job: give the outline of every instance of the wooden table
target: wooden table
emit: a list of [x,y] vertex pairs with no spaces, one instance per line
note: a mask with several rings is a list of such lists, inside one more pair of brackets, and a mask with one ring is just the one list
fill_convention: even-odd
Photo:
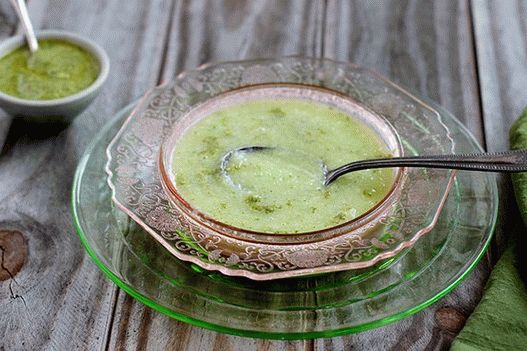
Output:
[[[152,86],[205,62],[298,54],[353,62],[373,69],[394,80],[439,102],[459,118],[488,150],[503,150],[508,148],[508,128],[527,102],[527,2],[520,0],[490,1],[479,0],[441,1],[404,0],[334,1],[275,0],[269,1],[69,0],[29,0],[30,14],[37,28],[59,28],[81,33],[95,40],[107,50],[113,66],[102,96],[66,130],[31,126],[0,113],[0,233],[5,243],[0,248],[0,350],[146,349],[203,350],[363,350],[433,350],[447,348],[479,300],[487,277],[502,248],[507,235],[522,228],[507,178],[500,178],[501,215],[491,252],[459,287],[429,308],[411,317],[385,327],[345,337],[293,342],[257,340],[220,334],[172,320],[138,303],[118,288],[98,270],[85,253],[73,227],[69,204],[73,173],[85,146],[115,112]],[[14,14],[7,1],[0,1],[0,39],[19,32]]]

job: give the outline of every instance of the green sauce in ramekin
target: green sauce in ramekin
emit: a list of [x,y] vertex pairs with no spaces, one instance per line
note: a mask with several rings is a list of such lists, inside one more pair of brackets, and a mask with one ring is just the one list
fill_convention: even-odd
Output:
[[97,78],[100,70],[100,66],[96,58],[89,52],[81,47],[66,41],[55,39],[41,39],[39,43],[39,50],[32,54],[26,46],[20,47],[0,58],[0,91],[4,93],[18,98],[30,100],[50,100],[62,98],[79,92],[91,85]]

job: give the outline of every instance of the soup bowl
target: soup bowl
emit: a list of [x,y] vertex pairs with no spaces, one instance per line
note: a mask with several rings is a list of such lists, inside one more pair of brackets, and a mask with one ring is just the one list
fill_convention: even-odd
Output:
[[[375,226],[383,217],[387,215],[399,197],[403,179],[406,172],[404,168],[393,168],[393,183],[385,196],[373,206],[353,219],[328,228],[323,228],[315,231],[283,233],[268,233],[249,228],[240,228],[224,223],[208,214],[201,211],[191,204],[178,189],[175,171],[181,166],[174,162],[173,154],[181,139],[187,132],[191,128],[205,118],[214,118],[209,116],[228,107],[249,102],[280,100],[287,102],[298,100],[325,105],[345,113],[349,117],[359,121],[374,133],[382,142],[389,153],[394,157],[402,155],[403,149],[396,131],[387,120],[357,103],[352,99],[335,91],[320,87],[297,84],[259,84],[232,90],[214,97],[200,104],[182,116],[174,125],[171,132],[167,137],[160,150],[159,167],[162,184],[174,205],[192,221],[220,234],[226,235],[233,238],[255,243],[284,244],[294,244],[307,243],[325,240],[344,234],[357,233]],[[262,212],[259,217],[269,215]],[[218,168],[220,163],[218,159]]]
[[394,169],[393,184],[385,197],[371,208],[353,220],[332,227],[310,232],[272,234],[229,225],[196,209],[179,191],[174,176],[173,152],[182,136],[196,123],[220,108],[251,100],[285,98],[305,99],[334,107],[359,120],[379,137],[393,156],[444,153],[452,152],[453,142],[438,113],[413,95],[373,72],[347,63],[299,57],[233,62],[205,66],[184,73],[172,81],[147,93],[132,113],[107,149],[108,161],[106,168],[114,202],[177,258],[194,263],[205,269],[216,270],[228,275],[264,280],[302,276],[334,271],[365,268],[403,252],[434,227],[453,181],[454,173],[448,170]]

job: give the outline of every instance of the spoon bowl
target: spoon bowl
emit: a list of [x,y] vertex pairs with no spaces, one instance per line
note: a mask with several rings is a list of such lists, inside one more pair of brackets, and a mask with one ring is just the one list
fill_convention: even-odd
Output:
[[[309,157],[310,155],[303,153],[270,146],[249,146],[235,149],[228,152],[222,157],[220,164],[220,171],[226,181],[233,187],[239,190],[246,192],[250,190],[243,184],[243,179],[236,179],[236,175],[233,173],[233,169],[238,170],[234,173],[239,173],[239,169],[245,165],[250,161],[247,156],[256,153],[261,154],[266,153],[270,157],[273,164],[278,163],[279,172],[290,172],[295,173],[305,181],[315,185],[318,188],[323,188],[326,174],[328,170],[327,166],[320,160]],[[254,178],[252,174],[245,174],[246,177]],[[265,163],[261,167],[265,168]]]

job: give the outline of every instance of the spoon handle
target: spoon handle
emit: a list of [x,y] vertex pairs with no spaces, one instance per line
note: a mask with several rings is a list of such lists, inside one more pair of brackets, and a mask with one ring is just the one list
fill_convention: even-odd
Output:
[[25,2],[25,0],[11,0],[11,2],[16,11],[23,28],[29,48],[32,53],[36,52],[38,49],[38,42],[35,35],[30,19]]
[[328,172],[326,176],[326,184],[330,183],[337,178],[346,173],[367,169],[395,167],[415,167],[438,168],[468,170],[492,172],[522,172],[527,171],[527,149],[521,150],[489,153],[426,156],[402,157],[366,160],[353,162],[339,167]]

